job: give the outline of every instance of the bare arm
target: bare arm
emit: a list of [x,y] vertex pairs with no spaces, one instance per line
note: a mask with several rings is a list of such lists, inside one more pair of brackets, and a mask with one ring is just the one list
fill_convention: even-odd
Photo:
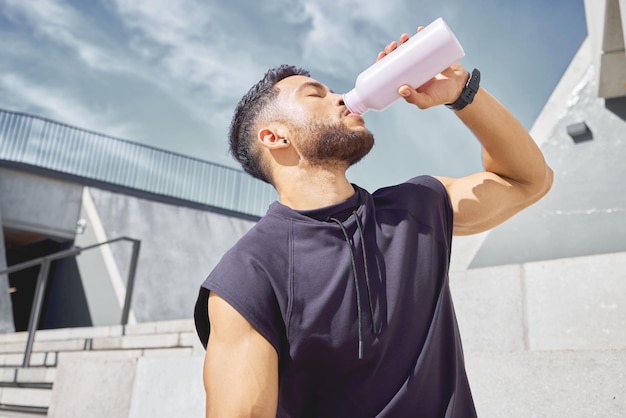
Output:
[[[461,178],[439,177],[449,194],[454,213],[454,235],[467,235],[481,232],[493,228],[538,200],[549,191],[552,184],[553,173],[546,163],[540,149],[517,119],[499,102],[482,87],[475,96],[474,102],[455,114],[475,135],[483,147],[483,163],[485,171]],[[422,109],[455,101],[460,95],[470,75],[459,63],[456,63],[416,90],[408,86],[402,86],[399,90],[407,102],[411,103]],[[391,42],[378,56],[378,61],[397,48],[398,42]],[[400,43],[408,41],[408,35],[402,34]]]
[[454,212],[454,233],[459,236],[481,232],[493,228],[538,200],[548,192],[551,186],[553,174],[537,145],[519,122],[511,113],[482,87],[478,92],[473,103],[456,114],[475,135],[483,146],[483,163],[485,171],[461,178],[440,178],[448,191]]
[[211,331],[208,342],[204,366],[204,382],[206,394],[206,418],[223,417],[275,417],[277,410],[278,382],[278,356],[276,350],[262,335],[251,326],[247,320],[217,294],[210,293],[208,313],[211,325]]

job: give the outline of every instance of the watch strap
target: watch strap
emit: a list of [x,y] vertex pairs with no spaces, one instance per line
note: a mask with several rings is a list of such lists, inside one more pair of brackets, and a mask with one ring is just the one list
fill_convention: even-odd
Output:
[[450,109],[457,111],[461,110],[473,102],[475,94],[476,94],[479,88],[481,76],[479,69],[474,69],[471,74],[467,82],[458,99],[455,102],[445,105]]

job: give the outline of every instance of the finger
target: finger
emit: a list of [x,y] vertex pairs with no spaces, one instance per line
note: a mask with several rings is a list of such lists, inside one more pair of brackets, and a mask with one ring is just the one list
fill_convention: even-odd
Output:
[[385,53],[388,54],[395,50],[396,49],[398,45],[396,41],[393,41],[386,46],[384,50]]
[[410,96],[412,92],[411,90],[413,90],[407,85],[403,85],[398,89],[398,93],[405,98]]
[[400,44],[403,44],[409,40],[409,35],[405,33],[403,33],[400,38]]
[[384,58],[387,54],[383,51],[380,51],[376,59],[377,62]]
[[422,31],[425,27],[423,26],[419,26],[417,30],[418,33]]
[[408,103],[416,105],[419,109],[426,109],[434,105],[432,98],[426,94],[418,91],[407,86],[401,86],[398,91],[402,96],[405,100]]

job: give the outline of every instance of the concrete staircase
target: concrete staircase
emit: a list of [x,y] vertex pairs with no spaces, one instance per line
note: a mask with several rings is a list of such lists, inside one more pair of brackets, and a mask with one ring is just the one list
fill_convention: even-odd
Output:
[[122,326],[115,326],[45,330],[37,331],[29,368],[22,368],[23,352],[26,342],[27,334],[23,332],[0,335],[0,418],[9,417],[38,417],[47,416],[53,399],[53,390],[59,362],[68,365],[81,361],[101,359],[114,360],[162,357],[186,358],[203,356],[203,350],[198,341],[192,320],[180,320]]

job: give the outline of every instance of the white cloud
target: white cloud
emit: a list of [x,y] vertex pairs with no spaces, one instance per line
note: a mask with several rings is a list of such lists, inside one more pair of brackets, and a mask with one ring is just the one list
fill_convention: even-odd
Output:
[[0,74],[0,90],[15,103],[27,103],[31,109],[25,109],[31,112],[42,113],[55,120],[79,127],[98,131],[113,136],[124,138],[134,138],[139,130],[137,126],[128,122],[120,123],[113,111],[103,107],[87,107],[84,101],[79,98],[72,96],[70,92],[48,86],[38,85],[14,73]]
[[304,1],[294,0],[267,0],[259,3],[259,6],[263,9],[273,14],[275,13],[279,14],[281,19],[288,24],[302,24],[311,18],[307,13]]
[[366,64],[373,63],[380,48],[400,34],[393,32],[405,15],[405,0],[390,0],[383,2],[369,2],[365,3],[361,0],[302,0],[298,1],[282,0],[273,0],[263,3],[263,7],[271,12],[278,13],[286,23],[301,24],[302,30],[307,30],[301,44],[302,57],[305,61],[307,67],[315,71],[321,71],[338,76],[352,77],[362,70]]
[[[456,5],[442,4],[433,0],[417,2],[409,0],[365,1],[361,0],[302,0],[298,3],[311,23],[310,29],[303,44],[303,57],[318,69],[335,74],[346,74],[351,77],[356,75],[374,62],[377,54],[388,43],[397,39],[404,32],[412,35],[420,25],[426,25],[441,15],[453,19],[458,8]],[[279,3],[287,0],[273,0]]]
[[2,0],[6,15],[13,20],[23,18],[38,36],[73,51],[79,59],[91,69],[102,71],[128,71],[127,67],[121,60],[87,39],[89,34],[94,34],[93,27],[78,13],[70,6],[58,0],[25,1],[17,0]]
[[[235,26],[232,31],[224,29],[224,21],[234,10],[219,3],[194,0],[171,1],[167,0],[102,0],[111,15],[106,18],[117,19],[129,31],[119,38],[112,37],[93,23],[96,18],[78,10],[63,0],[43,0],[35,2],[16,0],[0,0],[12,19],[21,19],[38,36],[73,53],[79,61],[96,74],[113,73],[127,75],[154,85],[185,106],[197,119],[217,125],[227,125],[234,103],[264,71],[268,56],[272,57],[271,45],[265,45],[262,38],[246,38]],[[273,51],[282,56],[284,61],[300,62],[315,72],[320,71],[350,78],[367,63],[373,62],[375,54],[371,44],[372,33],[380,31],[381,22],[393,27],[390,20],[399,0],[363,5],[355,0],[286,2],[282,0],[258,4],[266,10],[273,10],[286,25],[310,21],[299,29],[309,31],[293,37],[293,42],[303,42],[293,50],[301,57],[284,56],[284,51]],[[282,27],[285,34],[294,28]]]
[[163,0],[139,0],[130,2],[122,0],[112,0],[116,8],[128,27],[137,29],[155,41],[163,45],[178,45],[190,39],[202,37],[210,22],[210,17],[214,14],[207,4],[193,0],[180,0],[175,2]]
[[[258,69],[253,57],[234,47],[237,41],[215,29],[212,22],[220,19],[222,11],[210,7],[207,3],[194,0],[184,0],[175,2],[159,0],[128,1],[102,0],[110,8],[111,16],[91,16],[75,8],[64,0],[42,0],[38,1],[0,0],[5,15],[17,26],[26,26],[38,38],[56,45],[51,50],[59,47],[73,54],[78,61],[75,69],[86,65],[86,75],[93,78],[100,74],[105,76],[111,73],[150,83],[187,108],[190,114],[205,122],[210,118],[215,123],[223,124],[230,116],[231,109],[220,105],[226,102],[231,103],[258,75]],[[132,36],[113,37],[94,21],[102,18],[117,19],[128,29]],[[233,69],[237,70],[237,77],[233,77]]]
[[235,33],[226,33],[218,27],[225,13],[214,3],[186,0],[174,2],[166,0],[143,0],[131,2],[123,0],[108,0],[114,7],[119,18],[132,34],[129,46],[137,55],[164,89],[177,98],[197,119],[219,126],[226,126],[232,112],[233,103],[249,88],[250,83],[257,80],[262,70],[250,51],[239,47],[239,43],[244,41],[235,38]]
[[388,0],[384,2],[370,2],[359,0],[266,0],[259,6],[274,13],[280,13],[283,20],[292,23],[301,23],[313,18],[313,14],[318,11],[339,26],[351,26],[355,21],[366,22],[373,25],[387,25],[399,17],[406,8],[403,4],[408,0]]
[[[232,98],[232,90],[241,88],[241,79],[247,79],[247,72],[256,73],[256,66],[252,57],[234,48],[237,41],[215,28],[214,20],[219,20],[222,12],[219,8],[211,8],[207,3],[190,0],[174,2],[162,0],[146,0],[131,2],[120,0],[113,0],[120,17],[125,25],[134,31],[131,47],[166,71],[167,75],[183,85],[192,86],[192,90],[210,91],[210,96],[204,99],[216,102]],[[232,77],[233,69],[239,73],[237,77]]]

